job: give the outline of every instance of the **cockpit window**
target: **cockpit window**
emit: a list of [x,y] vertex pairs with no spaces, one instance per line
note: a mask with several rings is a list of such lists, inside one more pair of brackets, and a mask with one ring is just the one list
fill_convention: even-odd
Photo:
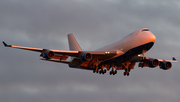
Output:
[[148,29],[144,29],[141,31],[150,31]]

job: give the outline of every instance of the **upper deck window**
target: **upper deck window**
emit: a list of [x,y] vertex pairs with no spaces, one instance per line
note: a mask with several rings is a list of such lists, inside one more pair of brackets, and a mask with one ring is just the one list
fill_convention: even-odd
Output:
[[144,29],[141,31],[150,31],[148,29]]

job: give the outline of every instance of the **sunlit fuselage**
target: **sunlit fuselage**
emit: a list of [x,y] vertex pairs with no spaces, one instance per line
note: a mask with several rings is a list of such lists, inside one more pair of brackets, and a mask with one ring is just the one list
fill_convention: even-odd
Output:
[[125,37],[121,40],[109,45],[99,49],[96,51],[110,51],[117,50],[115,51],[119,52],[119,56],[115,56],[114,58],[109,59],[109,61],[117,60],[121,60],[123,58],[125,60],[132,57],[133,56],[140,54],[142,54],[144,50],[145,52],[148,51],[154,44],[156,39],[155,35],[148,30],[143,29],[139,29],[141,30],[136,31]]

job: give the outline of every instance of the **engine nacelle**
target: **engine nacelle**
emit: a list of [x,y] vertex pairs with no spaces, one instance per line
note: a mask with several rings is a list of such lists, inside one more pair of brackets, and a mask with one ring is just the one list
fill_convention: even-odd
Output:
[[156,59],[152,59],[148,62],[147,60],[147,62],[139,63],[138,67],[143,67],[141,68],[145,67],[149,67],[152,68],[156,67],[161,63]]
[[50,59],[54,57],[55,55],[56,54],[52,51],[45,51],[47,52],[43,53],[43,58]]
[[81,56],[81,60],[84,61],[90,61],[92,59],[92,55],[89,53],[85,53]]
[[158,60],[157,59],[153,59],[149,61],[149,67],[153,68],[156,67],[160,64]]
[[172,63],[170,62],[163,62],[160,67],[161,69],[166,70],[170,69],[172,67]]

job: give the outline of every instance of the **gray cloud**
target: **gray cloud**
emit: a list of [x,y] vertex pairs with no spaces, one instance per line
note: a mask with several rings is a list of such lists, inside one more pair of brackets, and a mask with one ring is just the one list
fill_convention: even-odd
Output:
[[[62,0],[15,0],[0,0],[0,40],[12,44],[24,46],[37,47],[67,50],[68,49],[67,36],[68,33],[73,33],[81,46],[85,50],[94,50],[105,45],[116,41],[136,30],[147,27],[156,35],[157,39],[154,47],[145,55],[152,57],[167,59],[171,59],[172,55],[178,59],[180,58],[179,53],[179,21],[180,15],[178,12],[180,9],[180,2],[177,0],[150,1],[144,0],[129,1],[121,0],[69,0],[64,1]],[[0,100],[3,102],[16,102],[23,101],[30,102],[34,101],[45,102],[68,102],[72,101],[77,102],[88,102],[97,101],[101,102],[118,101],[129,101],[142,102],[146,101],[150,102],[154,101],[165,102],[173,101],[174,102],[179,102],[179,96],[180,92],[179,88],[180,80],[178,63],[173,64],[172,70],[164,71],[158,68],[154,69],[145,68],[141,69],[136,66],[129,77],[123,77],[123,71],[118,71],[118,75],[114,76],[93,74],[94,72],[69,68],[67,65],[39,60],[39,53],[24,51],[15,49],[5,48],[1,44],[0,49]]]

